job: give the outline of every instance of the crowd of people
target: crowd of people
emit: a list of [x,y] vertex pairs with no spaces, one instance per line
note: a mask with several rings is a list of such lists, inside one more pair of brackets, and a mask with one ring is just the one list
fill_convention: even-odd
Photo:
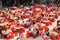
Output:
[[[60,20],[59,20],[60,19],[60,6],[58,6],[56,4],[44,4],[44,5],[37,5],[35,4],[35,5],[31,5],[31,6],[24,6],[24,5],[20,5],[20,8],[14,7],[6,12],[6,10],[2,10],[0,11],[0,38],[3,38],[4,37],[6,40],[18,40],[20,38],[21,39],[21,38],[30,38],[30,37],[35,38],[39,36],[41,36],[44,40],[60,40]],[[57,22],[56,24],[55,22]],[[56,21],[57,20],[57,21]]]

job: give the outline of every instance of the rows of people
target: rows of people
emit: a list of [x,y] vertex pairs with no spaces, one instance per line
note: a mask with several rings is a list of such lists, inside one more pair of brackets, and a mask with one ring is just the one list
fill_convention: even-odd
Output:
[[[35,38],[39,36],[42,36],[44,40],[52,40],[57,39],[55,40],[60,40],[60,29],[59,25],[60,27],[60,22],[58,22],[58,26],[56,25],[57,23],[55,25],[56,20],[60,18],[60,7],[59,7],[55,4],[48,4],[50,5],[44,4],[46,5],[37,5],[25,6],[21,5],[20,8],[14,7],[10,10],[9,9],[7,13],[5,10],[0,11],[0,31],[1,29],[0,34],[1,38],[4,37],[5,37],[6,40],[15,40],[19,38],[31,38],[29,37]],[[54,24],[54,25],[53,26],[53,24]]]

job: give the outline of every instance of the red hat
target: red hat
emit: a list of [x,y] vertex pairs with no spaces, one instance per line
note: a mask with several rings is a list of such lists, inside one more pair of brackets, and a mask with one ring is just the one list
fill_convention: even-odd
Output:
[[59,39],[60,39],[60,35],[57,35],[56,38]]
[[25,28],[29,28],[29,26],[25,24],[24,27]]
[[19,33],[15,32],[15,36],[18,36],[18,34]]
[[35,38],[38,36],[34,34],[33,33],[32,37]]
[[24,12],[26,10],[22,9],[21,8],[21,12]]
[[56,28],[53,28],[53,31],[56,31]]
[[7,34],[6,40],[9,40],[10,38],[9,34],[8,36]]
[[58,15],[60,15],[60,11],[59,10]]
[[20,33],[22,33],[26,31],[22,28],[20,28]]
[[7,36],[7,40],[13,38],[14,38],[14,36],[12,32],[10,32]]
[[19,10],[18,8],[18,12],[21,12],[20,8]]
[[38,4],[37,8],[41,8],[40,4],[39,6]]
[[56,10],[55,8],[52,8],[52,12]]
[[48,30],[48,26],[44,26],[43,28],[45,31]]
[[27,31],[27,35],[28,39],[30,37],[32,37],[32,32]]
[[47,12],[48,16],[50,13],[51,12]]

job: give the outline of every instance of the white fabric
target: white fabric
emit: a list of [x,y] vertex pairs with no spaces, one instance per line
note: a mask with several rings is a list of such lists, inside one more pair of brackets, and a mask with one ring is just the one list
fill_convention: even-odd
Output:
[[15,13],[15,10],[11,10],[12,13]]
[[26,18],[23,20],[25,22],[29,20],[30,19]]
[[47,25],[42,23],[41,26],[45,26]]
[[18,23],[23,24],[23,21],[21,20],[18,21],[20,22]]

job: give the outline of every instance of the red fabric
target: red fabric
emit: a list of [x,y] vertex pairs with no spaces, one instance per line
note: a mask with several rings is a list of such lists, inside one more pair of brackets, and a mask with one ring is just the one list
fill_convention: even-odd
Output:
[[43,30],[46,30],[44,31],[48,30],[48,26],[43,26]]
[[41,20],[41,18],[39,18],[35,21],[38,22],[42,21]]
[[11,17],[7,18],[7,21],[9,22],[13,21],[9,18]]
[[60,12],[57,14],[60,15]]
[[41,8],[41,6],[37,6],[37,8]]
[[56,38],[59,39],[60,39],[60,35],[57,35]]
[[27,38],[32,37],[33,34],[31,32],[27,32],[27,37],[29,37]]
[[25,24],[24,23],[24,28],[29,28],[29,26]]
[[50,36],[50,39],[54,40],[54,37],[52,36]]
[[51,12],[47,12],[48,16],[50,13]]
[[47,25],[45,26],[51,25],[51,22],[41,22]]
[[57,24],[57,26],[60,26],[60,24]]
[[7,38],[7,40],[13,38],[14,37],[13,33],[9,33],[7,36],[6,40]]
[[54,22],[56,20],[53,18],[49,21]]
[[52,12],[56,10],[55,8],[52,8]]
[[34,34],[33,33],[32,37],[35,38],[38,36]]
[[43,31],[39,31],[39,35],[42,36],[43,36]]
[[20,28],[20,33],[22,33],[26,31],[22,28]]

